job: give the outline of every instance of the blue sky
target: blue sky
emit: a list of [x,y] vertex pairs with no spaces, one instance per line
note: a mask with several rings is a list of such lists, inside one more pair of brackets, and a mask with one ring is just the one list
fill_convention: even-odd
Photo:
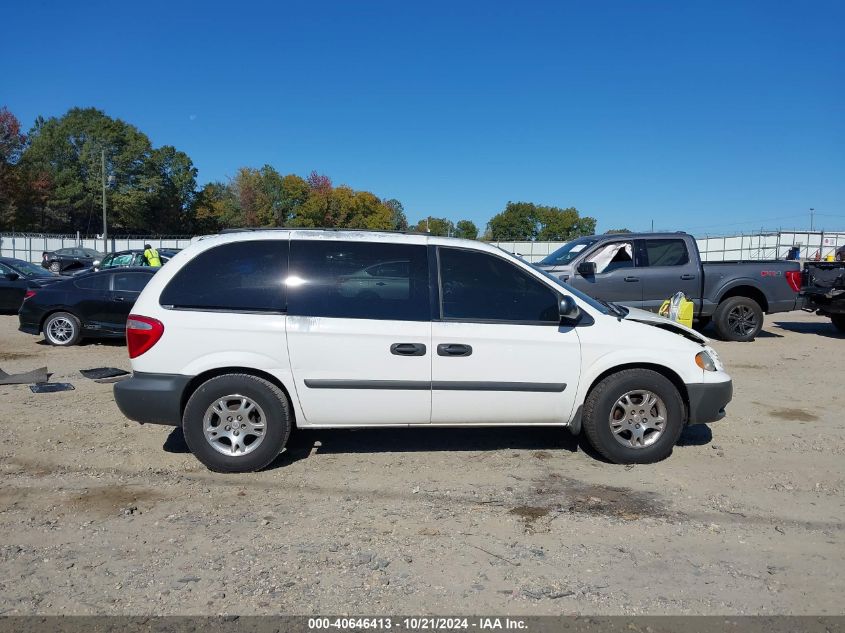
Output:
[[157,145],[171,144],[191,155],[202,182],[227,178],[240,166],[271,164],[284,173],[320,171],[340,183],[402,200],[411,221],[427,215],[472,219],[482,226],[511,199],[571,207],[598,218],[600,231],[615,227],[685,229],[701,234],[769,227],[807,227],[814,206],[817,227],[845,229],[845,1],[792,2],[633,2],[366,2],[74,2],[34,1],[7,5],[0,68],[0,99],[29,127],[37,115],[60,115],[72,106],[94,106],[140,127]]

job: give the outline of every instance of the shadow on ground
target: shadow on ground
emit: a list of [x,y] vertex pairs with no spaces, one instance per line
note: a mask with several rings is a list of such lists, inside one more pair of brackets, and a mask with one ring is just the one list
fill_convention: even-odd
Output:
[[814,334],[835,339],[845,339],[845,333],[839,332],[829,319],[825,319],[817,322],[775,322],[774,325],[787,331],[804,334]]
[[[288,442],[286,450],[266,468],[273,469],[307,458],[314,452],[320,454],[381,453],[487,451],[507,450],[565,450],[577,453],[580,443],[582,449],[594,454],[591,450],[565,429],[556,427],[504,427],[500,428],[395,428],[373,429],[295,429]],[[162,448],[169,453],[189,453],[181,427],[175,427],[167,437]]]

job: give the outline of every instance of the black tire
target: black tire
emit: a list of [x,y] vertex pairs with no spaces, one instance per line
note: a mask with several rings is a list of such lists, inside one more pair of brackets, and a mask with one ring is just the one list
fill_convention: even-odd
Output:
[[762,329],[764,317],[763,310],[756,301],[748,297],[734,296],[724,300],[718,305],[713,318],[717,333],[721,339],[729,341],[746,342],[753,341]]
[[[593,388],[585,401],[583,413],[583,428],[590,443],[603,457],[616,464],[641,464],[657,462],[669,456],[682,431],[686,417],[686,410],[683,399],[674,384],[660,373],[646,369],[626,369],[606,377]],[[661,400],[665,409],[663,427],[660,433],[650,444],[636,447],[624,445],[617,437],[627,441],[623,434],[630,432],[615,433],[611,426],[611,417],[619,400],[628,393],[637,390],[649,391]],[[651,437],[657,430],[646,431]],[[619,424],[627,422],[623,418]]]
[[56,273],[60,273],[61,271],[61,265],[58,261],[54,261],[50,263],[49,268],[50,271]]
[[51,345],[65,347],[75,345],[81,340],[81,322],[76,316],[68,312],[57,312],[48,316],[44,323],[42,331],[45,341]]
[[831,315],[831,320],[835,328],[840,332],[845,333],[845,314],[841,314],[839,315]]
[[[279,387],[267,380],[247,374],[227,374],[210,379],[199,386],[189,399],[183,415],[183,431],[186,443],[196,458],[212,471],[227,473],[252,472],[267,466],[281,453],[290,435],[291,425],[290,405],[285,394]],[[253,444],[245,444],[246,453],[239,454],[224,454],[214,447],[204,433],[204,420],[209,407],[231,395],[243,396],[256,404],[264,419],[264,431],[260,440],[253,449],[247,448]],[[224,448],[227,440],[232,447],[230,428],[220,432],[220,436],[214,443]],[[223,426],[226,422],[212,414],[213,421]],[[237,399],[231,398],[227,405],[238,407]],[[251,435],[245,430],[242,441]],[[231,434],[238,434],[232,429]]]

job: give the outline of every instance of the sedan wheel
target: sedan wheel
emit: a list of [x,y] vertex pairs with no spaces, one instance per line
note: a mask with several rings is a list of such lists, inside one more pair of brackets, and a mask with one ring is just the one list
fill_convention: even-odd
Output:
[[81,325],[79,319],[70,313],[59,312],[50,316],[44,324],[43,331],[45,340],[52,345],[59,346],[70,346],[75,344],[79,341],[81,333]]
[[55,262],[50,263],[49,268],[50,271],[55,273],[59,273],[61,270],[61,266],[59,262],[57,261],[53,261]]

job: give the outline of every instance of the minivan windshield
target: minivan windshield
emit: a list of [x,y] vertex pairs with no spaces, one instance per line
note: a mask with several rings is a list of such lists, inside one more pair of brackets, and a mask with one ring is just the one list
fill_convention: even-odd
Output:
[[582,237],[567,243],[550,254],[539,262],[538,265],[543,266],[563,266],[570,263],[582,252],[590,246],[598,241],[595,237]]

